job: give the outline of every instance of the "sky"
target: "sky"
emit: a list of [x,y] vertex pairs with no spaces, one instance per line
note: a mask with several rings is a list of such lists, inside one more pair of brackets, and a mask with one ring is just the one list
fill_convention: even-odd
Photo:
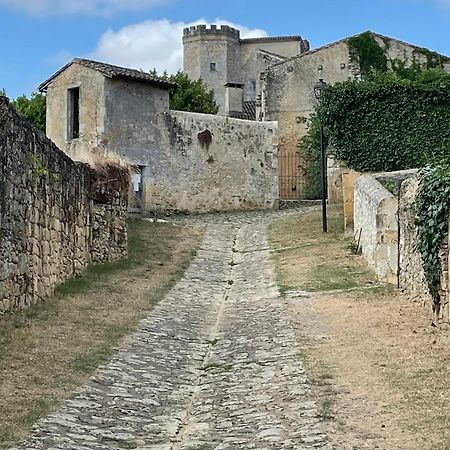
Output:
[[23,94],[27,95],[36,90],[38,85],[74,57],[82,57],[145,70],[156,68],[161,73],[165,68],[171,73],[182,67],[182,49],[181,40],[183,27],[199,23],[231,24],[239,28],[243,37],[299,35],[308,40],[314,48],[351,35],[370,30],[450,55],[450,0],[307,0],[155,0],[0,0],[0,85],[11,99]]

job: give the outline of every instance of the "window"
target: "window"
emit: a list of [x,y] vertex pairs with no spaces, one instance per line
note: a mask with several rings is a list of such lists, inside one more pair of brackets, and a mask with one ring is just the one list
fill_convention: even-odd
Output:
[[211,62],[210,65],[210,71],[214,72],[215,70],[216,72],[216,64],[215,62]]
[[80,87],[68,89],[68,115],[67,119],[68,130],[67,128],[68,139],[75,139],[79,137],[79,109],[80,91]]

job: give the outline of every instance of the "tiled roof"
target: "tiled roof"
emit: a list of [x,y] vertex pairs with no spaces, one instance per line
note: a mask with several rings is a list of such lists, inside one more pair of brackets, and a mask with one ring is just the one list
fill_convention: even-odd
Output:
[[240,43],[245,44],[255,43],[281,41],[300,41],[301,43],[302,39],[301,36],[296,35],[294,36],[280,36],[270,37],[250,38],[242,39],[241,38]]
[[241,119],[250,120],[256,120],[256,101],[244,101],[243,104],[243,112],[231,111],[229,114],[230,117]]
[[53,80],[70,66],[73,64],[79,64],[99,72],[109,78],[116,78],[129,80],[133,80],[160,86],[166,88],[176,87],[176,83],[171,82],[159,77],[155,77],[149,73],[139,70],[122,67],[86,59],[76,58],[63,67],[57,72],[38,86],[39,91],[44,91]]
[[256,120],[256,101],[244,101],[243,104],[243,111],[245,115],[248,120]]

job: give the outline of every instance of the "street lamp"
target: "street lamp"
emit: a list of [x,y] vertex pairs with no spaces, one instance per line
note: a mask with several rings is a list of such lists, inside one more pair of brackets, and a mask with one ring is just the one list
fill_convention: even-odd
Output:
[[[327,220],[327,209],[326,174],[326,161],[325,152],[324,135],[324,131],[322,121],[320,124],[320,157],[321,175],[322,207],[322,216],[323,232],[327,233],[328,229]],[[323,79],[319,79],[319,81],[314,84],[314,95],[316,99],[320,102],[322,91],[327,85]]]

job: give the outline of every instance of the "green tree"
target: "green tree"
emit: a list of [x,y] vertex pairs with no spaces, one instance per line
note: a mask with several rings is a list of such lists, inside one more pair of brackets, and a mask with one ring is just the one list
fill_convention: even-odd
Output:
[[32,93],[30,98],[24,95],[20,96],[12,102],[13,106],[20,115],[31,122],[34,126],[41,130],[45,132],[46,124],[46,98],[44,94],[34,92],[36,93]]
[[170,109],[177,110],[210,114],[217,114],[218,110],[218,106],[214,99],[214,94],[212,90],[208,90],[206,85],[202,79],[192,80],[183,71],[178,71],[176,74],[168,75],[167,71],[164,71],[162,76],[159,76],[155,68],[149,72],[152,75],[176,83],[176,87],[170,89]]
[[179,71],[175,74],[168,77],[170,81],[177,83],[177,87],[171,89],[170,94],[170,108],[174,110],[178,110],[211,114],[217,114],[218,110],[218,106],[214,99],[214,94],[211,89],[209,92],[202,78],[195,81],[189,79],[189,77],[183,71]]

